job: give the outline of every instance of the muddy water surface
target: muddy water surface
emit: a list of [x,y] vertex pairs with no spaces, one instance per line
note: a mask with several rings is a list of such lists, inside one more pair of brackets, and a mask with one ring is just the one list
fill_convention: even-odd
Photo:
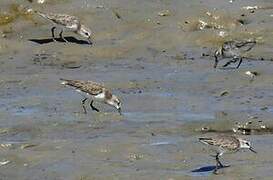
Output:
[[[17,1],[4,0],[0,1],[0,29],[1,33],[0,48],[0,105],[0,179],[134,179],[240,179],[270,179],[273,175],[272,166],[273,160],[272,152],[273,74],[272,49],[273,43],[272,26],[273,3],[266,1],[219,1],[214,0],[200,1],[182,1],[178,0],[168,1],[131,1],[127,0],[97,1],[46,0],[41,4],[24,0]],[[248,152],[224,156],[224,163],[232,165],[220,171],[218,177],[209,172],[191,172],[197,169],[214,165],[214,160],[197,140],[199,136],[220,132],[230,134],[235,131],[246,139],[251,140],[258,153],[257,155]],[[24,6],[47,12],[54,12],[72,14],[77,16],[94,31],[94,46],[74,43],[49,42],[51,23],[24,10]],[[81,102],[82,97],[73,90],[60,85],[59,78],[90,80],[100,82],[111,88],[123,100],[123,116],[119,116],[116,111],[104,105],[96,104],[103,112],[96,113],[89,110],[87,115],[82,113]],[[213,51],[224,41],[234,39],[254,39],[258,41],[257,46],[246,55],[250,59],[244,60],[240,69],[213,69]],[[243,73],[248,70],[259,72],[259,76],[255,77],[253,81]],[[244,10],[244,6],[256,6],[260,9]],[[79,36],[69,33],[64,34],[82,40]]]

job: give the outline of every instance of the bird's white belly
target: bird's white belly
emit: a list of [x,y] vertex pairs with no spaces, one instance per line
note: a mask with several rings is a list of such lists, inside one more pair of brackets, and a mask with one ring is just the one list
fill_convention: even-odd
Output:
[[206,148],[209,153],[212,153],[215,154],[213,153],[217,154],[218,153],[222,155],[224,153],[226,153],[226,150],[218,146],[208,145],[207,144],[207,148]]
[[104,101],[105,95],[104,93],[101,93],[97,95],[91,95],[88,93],[86,93],[78,89],[75,90],[83,96],[83,97],[97,101]]
[[103,93],[101,93],[99,94],[95,96],[94,96],[97,100],[102,101],[105,99],[105,94]]
[[94,97],[94,96],[82,91],[78,89],[75,90],[84,97],[86,98],[93,99]]

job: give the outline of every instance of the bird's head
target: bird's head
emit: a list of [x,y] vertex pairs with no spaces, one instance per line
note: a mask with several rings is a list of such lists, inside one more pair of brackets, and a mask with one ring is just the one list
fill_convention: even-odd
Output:
[[117,96],[113,95],[112,95],[111,99],[107,100],[107,102],[106,103],[116,108],[121,115],[121,102],[118,98]]
[[248,149],[253,152],[256,153],[257,153],[252,147],[250,141],[245,140],[241,139],[239,139],[240,143],[240,148],[244,148]]
[[92,44],[91,38],[92,36],[92,31],[87,27],[83,25],[81,25],[79,30],[78,31],[79,34],[87,39],[88,39],[89,43]]

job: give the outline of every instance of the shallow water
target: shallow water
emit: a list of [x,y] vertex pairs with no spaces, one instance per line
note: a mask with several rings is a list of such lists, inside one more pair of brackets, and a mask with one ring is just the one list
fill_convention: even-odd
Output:
[[[0,179],[161,179],[204,179],[208,178],[237,179],[241,178],[268,179],[272,176],[272,108],[273,87],[272,78],[272,26],[273,3],[268,1],[224,1],[214,0],[200,1],[142,1],[116,0],[112,1],[62,0],[63,1],[49,0],[42,4],[25,0],[18,1],[2,0],[0,4],[0,29],[2,37],[0,43],[0,98],[0,162],[11,161],[7,164],[0,166]],[[214,160],[197,140],[199,136],[220,132],[230,134],[237,128],[238,123],[243,124],[250,121],[254,122],[248,128],[250,132],[248,136],[238,133],[245,138],[251,140],[259,154],[254,154],[247,151],[224,156],[223,162],[231,166],[220,170],[219,175],[215,176],[209,171],[200,172],[194,170],[205,169],[214,165]],[[47,12],[56,12],[76,15],[94,31],[94,46],[85,44],[54,42],[40,44],[31,40],[45,40],[50,38],[51,24],[39,17],[26,13],[23,7],[30,7]],[[90,80],[101,82],[112,89],[122,99],[123,109],[123,116],[119,116],[115,110],[104,105],[96,104],[102,112],[97,114],[89,109],[87,116],[81,112],[81,96],[71,89],[63,87],[60,83],[59,78]],[[239,69],[213,69],[213,51],[223,42],[234,38],[245,39],[256,38],[259,44],[245,56],[252,58],[244,61]],[[243,73],[249,70],[261,73],[252,81]],[[243,6],[256,6],[266,7],[251,12],[242,9]],[[79,40],[85,40],[71,32],[65,32],[64,36],[72,36]],[[164,17],[157,14],[168,10],[168,14]],[[9,19],[1,19],[4,16],[12,17]]]

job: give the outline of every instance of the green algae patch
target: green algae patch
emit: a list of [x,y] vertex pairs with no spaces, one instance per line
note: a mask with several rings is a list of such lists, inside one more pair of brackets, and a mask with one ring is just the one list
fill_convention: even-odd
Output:
[[5,25],[6,25],[13,22],[15,20],[15,16],[14,16],[10,14],[4,13],[0,13],[0,26]]
[[8,9],[9,10],[0,12],[0,26],[8,25],[9,24],[14,22],[14,21],[20,17],[22,17],[24,19],[33,21],[32,14],[28,9],[23,7],[23,6],[16,4],[11,4]]

